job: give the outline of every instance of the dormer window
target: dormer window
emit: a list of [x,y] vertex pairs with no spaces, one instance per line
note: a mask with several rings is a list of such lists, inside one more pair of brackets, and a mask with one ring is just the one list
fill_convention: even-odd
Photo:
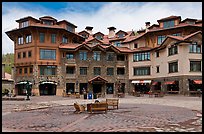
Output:
[[99,40],[103,40],[103,37],[101,35],[97,35],[95,38]]
[[163,22],[163,28],[167,28],[174,27],[175,23],[174,20],[169,20],[171,21],[167,21]]
[[66,43],[64,44],[68,43],[68,38],[64,36],[63,35],[62,42],[62,43]]
[[21,28],[27,27],[29,25],[28,22],[29,21],[25,21],[21,23]]
[[88,35],[84,34],[81,35],[86,39],[88,38]]
[[51,21],[45,20],[44,19],[43,24],[48,25],[53,25],[53,22]]
[[118,47],[122,46],[120,45],[122,44],[118,41],[114,42],[114,45]]
[[72,26],[68,25],[67,26],[67,30],[71,32],[74,32],[74,28]]
[[120,33],[119,35],[118,33],[118,38],[123,38],[125,36],[124,33]]

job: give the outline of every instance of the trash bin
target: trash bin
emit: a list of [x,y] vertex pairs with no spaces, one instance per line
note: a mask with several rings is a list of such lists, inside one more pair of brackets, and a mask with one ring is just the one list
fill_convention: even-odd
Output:
[[88,99],[92,99],[92,93],[89,93],[88,95]]
[[87,99],[87,94],[84,94],[84,99]]
[[93,99],[97,99],[97,94],[95,92],[93,95]]

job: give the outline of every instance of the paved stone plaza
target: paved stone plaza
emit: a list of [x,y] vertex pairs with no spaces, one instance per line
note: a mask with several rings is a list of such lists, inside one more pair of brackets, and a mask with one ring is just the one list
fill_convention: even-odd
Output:
[[[13,131],[18,132],[52,132],[202,132],[202,97],[196,97],[178,96],[180,95],[172,96],[165,96],[161,98],[151,98],[147,95],[142,97],[127,96],[124,98],[119,98],[119,110],[109,110],[107,114],[101,113],[90,114],[86,112],[79,114],[75,114],[74,111],[73,103],[77,102],[81,104],[85,104],[96,101],[94,100],[84,100],[82,96],[81,99],[77,99],[69,97],[49,96],[37,96],[31,97],[31,101],[2,101],[2,132],[9,132]],[[99,98],[99,101],[106,99],[104,98]],[[107,98],[112,98],[112,96],[107,96]],[[19,97],[25,97],[24,95]]]

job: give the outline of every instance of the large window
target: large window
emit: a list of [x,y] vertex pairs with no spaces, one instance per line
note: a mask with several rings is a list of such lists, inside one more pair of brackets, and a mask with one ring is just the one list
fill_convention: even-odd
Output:
[[27,27],[29,25],[28,21],[25,21],[21,23],[21,28]]
[[87,75],[87,67],[80,67],[80,75]]
[[53,25],[53,22],[48,20],[44,20],[43,23],[43,24],[48,25]]
[[145,75],[150,75],[150,67],[134,67],[134,75],[140,75],[138,76]]
[[111,76],[112,75],[114,74],[114,68],[109,68],[111,67],[107,68],[107,75]]
[[159,45],[161,45],[164,40],[165,40],[166,36],[158,36],[157,40],[158,38],[157,43]]
[[56,43],[56,34],[51,34],[51,43]]
[[28,69],[30,70],[30,74],[34,73],[33,72],[33,68],[31,67]]
[[43,60],[47,59],[54,60],[56,59],[56,50],[40,49],[40,59]]
[[169,52],[169,57],[171,55],[178,54],[178,47],[176,46],[170,46],[172,47],[168,48]]
[[79,51],[80,60],[87,60],[87,52],[85,51],[81,51],[80,53]]
[[40,33],[40,42],[43,43],[44,43],[45,39],[45,33]]
[[201,53],[201,45],[198,45],[196,41],[195,43],[190,44],[189,47],[189,52],[192,53]]
[[118,67],[117,70],[117,75],[124,75],[125,73],[125,68],[123,67]]
[[109,61],[113,61],[114,59],[114,53],[112,52],[107,52],[106,55],[106,60]]
[[64,44],[68,43],[68,37],[63,36],[62,41],[62,43],[66,43]]
[[144,52],[142,53],[134,53],[133,56],[133,60],[134,62],[141,61],[146,61],[150,60],[150,52]]
[[159,51],[155,52],[155,54],[156,56],[154,57],[159,57]]
[[118,54],[117,57],[117,61],[125,61],[125,55],[122,54]]
[[18,43],[19,45],[23,44],[23,36],[19,36],[21,37],[18,37]]
[[28,57],[32,57],[32,51],[28,51]]
[[27,68],[25,66],[24,70],[24,74],[27,74]]
[[22,68],[19,68],[19,74],[22,74]]
[[55,75],[56,73],[56,66],[40,66],[40,75]]
[[94,52],[93,55],[95,57],[93,57],[95,61],[100,61],[100,52]]
[[201,72],[201,61],[190,61],[190,71],[195,72]]
[[23,58],[26,58],[26,52],[23,52]]
[[66,53],[66,59],[74,59],[74,54],[72,53]]
[[163,22],[163,28],[167,28],[174,27],[174,20],[169,20],[171,21],[167,21]]
[[99,67],[94,67],[94,75],[101,75],[101,68]]
[[75,72],[75,67],[73,66],[67,66],[66,69],[66,73],[69,74],[74,74]]
[[32,41],[32,36],[30,35],[26,35],[26,43],[31,43]]
[[178,61],[176,62],[169,63],[169,73],[179,72],[178,71]]
[[21,52],[18,52],[18,59],[22,58],[21,57]]

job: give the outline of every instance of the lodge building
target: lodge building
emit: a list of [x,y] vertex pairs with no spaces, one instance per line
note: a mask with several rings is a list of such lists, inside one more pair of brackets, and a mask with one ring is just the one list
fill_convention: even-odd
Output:
[[15,21],[19,23],[19,28],[5,32],[11,40],[14,41],[15,58],[14,65],[15,89],[15,93],[21,95],[25,94],[25,80],[29,80],[32,85],[32,92],[36,95],[56,95],[61,96],[63,92],[78,93],[83,94],[83,90],[90,91],[104,95],[109,94],[116,94],[120,92],[125,93],[131,93],[133,90],[147,93],[150,90],[160,90],[167,93],[188,94],[202,88],[202,81],[202,20],[187,18],[182,21],[180,16],[172,16],[158,20],[158,24],[154,24],[150,27],[150,22],[146,22],[146,28],[137,32],[120,30],[115,33],[116,27],[108,27],[108,36],[100,32],[92,33],[93,27],[87,26],[82,32],[76,32],[77,26],[65,20],[59,21],[50,16],[45,16],[38,19],[29,16]]

